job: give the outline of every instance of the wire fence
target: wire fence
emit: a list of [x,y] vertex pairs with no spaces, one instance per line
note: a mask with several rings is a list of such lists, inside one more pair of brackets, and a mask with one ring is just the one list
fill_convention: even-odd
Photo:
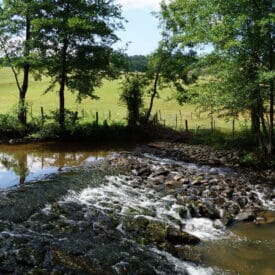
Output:
[[[227,119],[215,116],[210,116],[204,113],[194,112],[183,112],[181,109],[173,111],[158,110],[152,113],[153,122],[156,124],[160,124],[164,127],[169,127],[181,131],[186,131],[193,130],[197,132],[203,130],[210,130],[213,132],[217,130],[222,131],[232,131],[232,135],[234,136],[235,132],[243,128],[248,127],[248,123],[245,118],[241,118],[239,121],[234,118],[227,118]],[[79,122],[92,123],[98,125],[111,125],[115,123],[123,124],[127,123],[127,116],[126,112],[107,110],[88,110],[83,108],[74,112],[75,120],[78,120]],[[40,115],[42,122],[46,121],[52,111],[45,111],[41,105],[40,111]],[[32,111],[31,109],[29,114],[33,117]]]

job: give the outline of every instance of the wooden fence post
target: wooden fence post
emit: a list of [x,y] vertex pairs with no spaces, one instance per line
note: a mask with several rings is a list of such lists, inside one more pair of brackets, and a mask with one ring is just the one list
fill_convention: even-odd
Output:
[[214,119],[212,115],[211,117],[211,129],[212,135],[214,132]]
[[42,126],[44,123],[44,110],[42,106],[41,107],[41,118]]
[[159,109],[159,115],[161,121],[162,119],[161,111]]
[[96,116],[95,121],[96,126],[98,126],[99,122],[98,112],[96,112]]
[[234,141],[235,138],[235,118],[233,118],[232,125],[232,137]]
[[185,120],[185,129],[187,133],[188,131],[188,120]]

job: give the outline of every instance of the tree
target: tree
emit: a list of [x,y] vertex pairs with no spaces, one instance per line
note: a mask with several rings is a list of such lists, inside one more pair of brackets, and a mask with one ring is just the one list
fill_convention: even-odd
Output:
[[128,119],[128,126],[131,127],[136,127],[141,121],[142,113],[142,109],[144,105],[143,97],[144,93],[144,90],[146,86],[146,80],[143,76],[136,74],[128,74],[122,84],[122,92],[120,96],[120,102],[125,105],[126,105],[128,112],[127,121]]
[[132,56],[128,56],[126,57],[128,69],[129,72],[145,72],[147,68],[147,64],[148,60],[147,61],[147,56],[141,55],[134,55]]
[[[27,117],[26,116],[26,104],[25,100],[28,89],[29,77],[31,66],[35,59],[33,58],[31,48],[31,38],[32,34],[31,21],[34,11],[33,1],[15,1],[5,0],[0,11],[0,47],[5,59],[5,63],[9,65],[12,70],[15,79],[19,94],[19,98],[18,119],[22,124],[26,124]],[[23,79],[19,79],[19,73],[21,69],[23,72]]]
[[262,150],[262,156],[269,159],[274,152],[274,81],[275,77],[274,68],[274,24],[275,20],[274,11],[271,0],[242,0],[238,1],[206,0],[193,1],[187,0],[174,0],[168,5],[162,4],[161,16],[173,34],[173,40],[182,45],[189,43],[200,45],[210,43],[214,48],[208,66],[215,70],[215,78],[208,84],[217,88],[224,101],[218,101],[219,109],[230,110],[234,113],[250,110],[252,129],[256,135]]
[[36,31],[35,44],[36,51],[40,53],[41,61],[44,65],[46,74],[52,78],[52,83],[48,90],[52,90],[57,83],[59,87],[59,123],[63,129],[65,125],[65,89],[78,93],[78,100],[87,97],[94,97],[93,92],[95,87],[100,86],[102,78],[112,75],[114,66],[112,66],[112,45],[118,39],[114,33],[116,29],[121,28],[121,19],[120,6],[114,4],[114,0],[104,0],[100,1],[88,0],[48,0],[48,1],[36,0],[40,6],[39,17],[33,21],[34,27]]
[[186,90],[185,86],[186,86],[194,82],[197,77],[196,74],[196,70],[194,69],[194,65],[197,61],[196,54],[192,49],[187,49],[189,50],[179,48],[175,43],[171,42],[167,32],[163,32],[163,38],[155,52],[151,54],[148,58],[148,63],[147,67],[146,76],[151,83],[151,87],[149,89],[149,94],[150,98],[149,105],[145,114],[144,120],[147,124],[151,115],[152,110],[155,98],[159,95],[159,88],[163,88],[171,85],[175,88],[177,92],[181,94],[181,103],[183,102]]

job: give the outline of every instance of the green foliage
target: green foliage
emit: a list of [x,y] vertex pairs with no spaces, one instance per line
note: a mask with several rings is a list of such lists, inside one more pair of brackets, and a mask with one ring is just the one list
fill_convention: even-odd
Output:
[[175,0],[166,5],[163,1],[160,16],[166,27],[173,35],[173,40],[178,46],[183,48],[191,44],[197,46],[211,44],[214,48],[213,53],[207,55],[203,60],[204,66],[213,77],[208,83],[202,82],[197,84],[190,98],[198,97],[193,102],[197,103],[203,109],[209,108],[211,113],[221,111],[232,116],[236,116],[241,112],[250,111],[252,119],[252,128],[255,133],[262,148],[262,153],[269,156],[275,152],[275,145],[273,125],[274,121],[273,115],[274,103],[274,53],[275,38],[274,31],[275,19],[272,1],[263,1],[257,0],[252,2],[247,0],[236,1],[208,0],[191,1],[187,0]]
[[[18,110],[18,119],[22,124],[26,124],[26,114],[25,99],[28,89],[29,79],[29,75],[31,68],[37,65],[36,58],[36,54],[32,48],[32,34],[31,17],[35,15],[35,6],[34,1],[15,1],[5,0],[0,10],[0,55],[4,55],[4,63],[11,67],[19,95],[19,103],[20,107]],[[19,73],[21,69],[23,72],[23,77],[22,82],[19,78]]]
[[40,10],[40,17],[33,21],[36,38],[35,48],[40,52],[40,56],[44,65],[45,73],[52,78],[52,82],[61,85],[63,81],[65,85],[70,91],[77,91],[79,99],[87,97],[93,97],[94,87],[100,86],[102,78],[110,73],[112,45],[118,39],[114,33],[121,25],[120,8],[111,1],[72,1],[37,1],[44,5],[44,8]]
[[244,166],[255,166],[259,163],[259,159],[257,155],[253,152],[250,152],[245,154],[241,157],[240,161],[240,165],[241,164]]
[[42,139],[40,140],[47,139],[57,139],[61,137],[63,132],[61,128],[60,127],[59,123],[54,122],[54,123],[39,124],[39,126],[29,137],[37,139]]
[[134,55],[132,56],[126,56],[126,62],[127,70],[130,72],[146,72],[147,68],[147,65],[148,61],[147,56],[141,55]]
[[137,74],[133,74],[135,75],[127,75],[123,83],[122,84],[122,92],[120,96],[120,102],[127,107],[128,112],[128,116],[127,118],[128,122],[128,126],[133,127],[137,126],[140,123],[142,114],[141,114],[144,103],[143,99],[144,93],[144,89],[146,84],[145,79],[141,76]]
[[[70,111],[72,110],[65,109],[65,122],[66,128],[70,125],[76,125],[79,119],[78,117],[78,113],[76,112]],[[51,111],[51,115],[47,118],[52,119],[53,119],[54,122],[58,123],[59,121],[59,110],[54,110],[56,111]]]
[[6,139],[17,138],[23,137],[23,136],[27,134],[27,127],[18,122],[16,116],[9,114],[0,114],[0,138]]
[[[94,88],[100,86],[103,77],[116,77],[118,73],[118,68],[120,61],[119,54],[113,51],[112,46],[118,39],[114,32],[122,27],[120,7],[112,1],[77,1],[73,0],[69,1],[39,1],[13,1],[7,0],[1,5],[0,14],[0,50],[13,72],[19,93],[19,100],[22,107],[19,111],[18,116],[20,121],[26,124],[24,105],[29,82],[29,74],[31,70],[35,71],[35,78],[40,80],[42,72],[53,79],[47,91],[55,89],[55,85],[59,85],[60,108],[59,121],[63,126],[65,113],[65,98],[64,94],[66,88],[73,92],[77,92],[77,99],[80,100],[87,97],[94,98]],[[22,82],[19,76],[19,69],[23,69],[23,77]]]

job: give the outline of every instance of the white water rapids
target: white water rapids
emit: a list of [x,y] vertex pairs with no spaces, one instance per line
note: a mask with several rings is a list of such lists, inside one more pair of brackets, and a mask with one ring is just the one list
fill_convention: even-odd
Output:
[[[229,233],[225,230],[220,222],[214,222],[205,218],[198,218],[182,219],[179,215],[179,210],[181,206],[176,203],[176,199],[171,196],[161,197],[160,193],[148,188],[134,188],[133,185],[134,178],[130,178],[126,176],[108,176],[106,184],[96,188],[87,188],[78,193],[72,192],[67,196],[60,203],[72,202],[85,205],[88,213],[89,207],[94,207],[103,212],[113,211],[122,216],[131,215],[133,219],[139,216],[144,216],[148,219],[158,220],[170,225],[181,227],[186,231],[198,237],[203,240],[212,240],[227,237]],[[179,275],[186,271],[190,274],[213,274],[215,269],[198,266],[191,263],[181,261],[167,252],[162,251],[154,247],[151,251],[155,254],[165,256],[169,262],[173,264]],[[123,232],[123,226],[121,223],[117,228]],[[162,274],[160,270],[158,274]]]
[[[90,206],[108,214],[109,210],[120,216],[129,216],[133,219],[142,216],[149,220],[161,221],[161,222],[181,229],[193,235],[198,237],[203,241],[214,241],[232,238],[234,234],[223,226],[220,220],[213,221],[206,218],[191,218],[191,215],[187,213],[187,218],[183,219],[179,214],[180,210],[183,206],[178,204],[174,196],[169,195],[165,195],[150,188],[146,187],[139,182],[139,177],[119,175],[121,176],[110,176],[106,177],[106,184],[100,186],[95,188],[89,187],[78,193],[72,191],[64,198],[63,203],[72,202],[86,206],[87,214]],[[155,247],[150,250],[155,256],[162,255],[174,266],[174,270],[179,274],[186,274],[186,272],[191,275],[210,274],[232,274],[215,267],[206,267],[183,261],[173,256],[169,253]],[[154,165],[169,165],[173,164],[182,166],[184,165],[191,169],[204,173],[209,171],[214,174],[237,175],[232,169],[226,168],[212,168],[208,166],[198,166],[194,164],[187,164],[183,162],[174,161],[167,159],[159,159],[150,155],[145,156],[151,159]],[[264,199],[264,195],[254,187],[255,192],[266,208],[272,210],[274,206],[274,202],[268,202]],[[123,233],[123,223],[116,228]],[[159,274],[163,274],[160,269],[155,271]]]

